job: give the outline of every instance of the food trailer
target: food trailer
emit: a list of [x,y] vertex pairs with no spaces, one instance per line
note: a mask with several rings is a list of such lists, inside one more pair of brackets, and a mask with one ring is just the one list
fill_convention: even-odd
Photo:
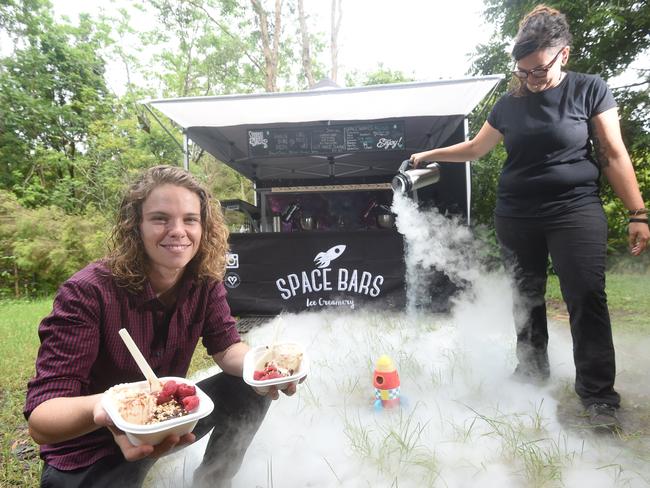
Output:
[[[347,88],[328,86],[300,92],[254,94],[150,100],[145,103],[153,115],[156,109],[182,128],[186,146],[190,140],[253,182],[255,197],[253,202],[222,201],[222,208],[244,212],[247,224],[231,235],[227,274],[224,279],[232,312],[241,317],[274,315],[281,312],[329,309],[355,310],[368,305],[377,308],[401,308],[406,304],[404,249],[403,237],[396,231],[391,206],[393,195],[391,183],[401,164],[411,153],[464,141],[467,136],[467,115],[497,86],[501,76],[485,76],[459,79]],[[440,182],[413,192],[413,198],[470,221],[470,164],[440,163]]]

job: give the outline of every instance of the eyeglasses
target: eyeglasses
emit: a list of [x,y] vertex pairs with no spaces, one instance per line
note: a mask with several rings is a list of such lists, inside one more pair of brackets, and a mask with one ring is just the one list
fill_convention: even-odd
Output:
[[535,68],[531,70],[525,70],[520,68],[512,71],[513,75],[520,79],[526,80],[530,74],[534,78],[542,78],[546,77],[548,72],[552,67],[560,55],[564,48],[564,46],[554,57],[547,65],[540,67]]

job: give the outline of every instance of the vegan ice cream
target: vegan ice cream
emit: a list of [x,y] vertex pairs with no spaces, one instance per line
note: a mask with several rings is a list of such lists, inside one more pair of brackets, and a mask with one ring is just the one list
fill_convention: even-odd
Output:
[[280,344],[269,347],[267,345],[267,350],[258,362],[258,364],[253,374],[253,379],[260,381],[292,376],[299,370],[303,355],[302,351],[294,344]]
[[162,384],[162,390],[153,392],[128,386],[113,388],[110,393],[119,413],[125,422],[142,425],[154,424],[171,419],[184,416],[196,410],[199,405],[199,399],[196,393],[196,389],[193,385],[178,383],[173,380],[168,380]]

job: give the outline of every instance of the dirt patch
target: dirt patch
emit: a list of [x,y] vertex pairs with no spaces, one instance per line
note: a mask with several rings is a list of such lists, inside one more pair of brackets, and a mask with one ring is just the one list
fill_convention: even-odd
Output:
[[15,439],[11,445],[11,452],[16,458],[22,461],[34,461],[38,459],[38,446],[33,441],[29,435],[28,429],[25,427],[20,427],[15,433]]

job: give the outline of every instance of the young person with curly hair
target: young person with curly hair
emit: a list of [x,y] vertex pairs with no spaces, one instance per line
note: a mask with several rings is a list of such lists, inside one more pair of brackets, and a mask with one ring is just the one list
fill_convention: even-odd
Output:
[[[42,487],[139,487],[157,458],[175,448],[188,444],[212,431],[202,463],[194,474],[194,486],[228,487],[273,398],[279,397],[274,388],[264,397],[242,381],[243,358],[249,348],[240,338],[228,305],[222,279],[225,272],[228,232],[219,206],[196,179],[182,169],[170,166],[158,166],[149,169],[130,187],[121,204],[112,237],[112,249],[106,258],[88,265],[64,283],[55,298],[51,314],[42,321],[39,328],[41,343],[36,362],[36,374],[29,383],[24,412],[33,438],[40,446],[44,467],[41,480]],[[200,420],[192,433],[181,436],[171,435],[158,445],[132,445],[123,433],[113,425],[100,403],[102,393],[115,384],[142,380],[142,374],[117,332],[126,327],[157,376],[185,377],[199,339],[222,371],[197,383],[213,400],[215,407],[210,415]],[[296,392],[293,384],[284,392],[290,395]]]
[[647,213],[629,156],[622,140],[615,99],[600,76],[563,70],[569,59],[572,38],[565,15],[554,9],[539,4],[521,22],[512,53],[517,65],[513,73],[516,86],[496,103],[482,128],[473,139],[451,146],[412,154],[411,159],[416,165],[424,161],[464,162],[479,159],[503,140],[507,154],[498,184],[495,225],[504,261],[512,272],[516,288],[514,314],[517,337],[515,379],[534,382],[544,381],[551,375],[547,351],[548,337],[545,295],[549,254],[560,282],[561,290],[569,312],[576,371],[575,388],[594,427],[609,431],[621,428],[616,412],[621,400],[614,388],[615,358],[605,287],[605,272],[607,241],[607,221],[599,195],[599,178],[603,173],[629,213],[629,241],[631,254],[638,255],[644,251],[650,238]]

